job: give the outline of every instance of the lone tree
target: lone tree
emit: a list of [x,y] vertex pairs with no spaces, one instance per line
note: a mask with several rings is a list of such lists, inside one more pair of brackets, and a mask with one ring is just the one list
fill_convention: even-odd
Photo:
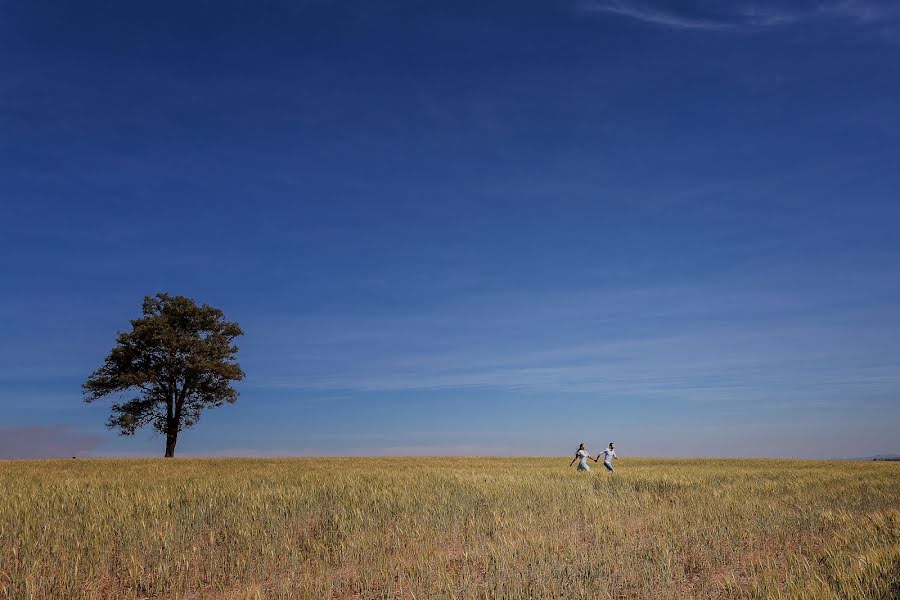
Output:
[[121,435],[131,435],[148,424],[166,437],[165,457],[173,457],[179,432],[194,425],[204,409],[235,402],[239,394],[230,383],[243,379],[244,374],[236,360],[237,349],[233,340],[244,333],[237,324],[224,320],[223,312],[206,304],[199,306],[190,298],[162,293],[143,298],[142,317],[131,321],[132,331],[118,333],[117,344],[111,351],[100,368],[93,372],[83,386],[84,401],[90,403],[112,394],[137,394],[134,398],[122,403],[114,403],[107,427],[119,430]]

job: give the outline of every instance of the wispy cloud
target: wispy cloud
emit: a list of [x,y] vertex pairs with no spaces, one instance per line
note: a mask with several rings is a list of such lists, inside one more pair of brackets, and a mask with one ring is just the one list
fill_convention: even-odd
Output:
[[845,0],[825,2],[803,2],[792,4],[781,2],[730,3],[726,8],[712,3],[695,4],[690,11],[659,2],[626,0],[595,0],[580,4],[580,10],[584,13],[605,14],[637,20],[654,25],[676,29],[718,31],[753,31],[825,20],[844,20],[859,25],[873,25],[897,20],[900,16],[900,8],[897,4],[876,0]]
[[900,5],[896,2],[885,2],[866,0],[843,0],[835,2],[827,2],[818,4],[816,13],[820,15],[848,19],[863,24],[869,24],[895,20],[900,18]]
[[618,1],[612,2],[602,0],[583,4],[580,9],[587,13],[605,13],[637,20],[657,25],[679,29],[720,30],[732,29],[737,26],[733,23],[712,19],[693,17],[655,7],[652,5],[638,2]]
[[[478,305],[451,306],[433,313],[371,319],[344,318],[331,325],[319,318],[316,323],[279,324],[282,340],[268,336],[266,344],[280,348],[285,361],[270,365],[252,384],[261,389],[292,390],[298,394],[479,390],[547,395],[561,392],[614,394],[619,397],[674,399],[742,406],[747,402],[824,401],[840,395],[871,396],[900,387],[893,355],[897,345],[881,328],[846,307],[868,305],[872,319],[880,307],[850,291],[823,297],[810,290],[797,292],[755,285],[725,289],[703,285],[642,290],[526,294],[518,297],[482,298]],[[886,313],[883,318],[893,323],[896,317]]]

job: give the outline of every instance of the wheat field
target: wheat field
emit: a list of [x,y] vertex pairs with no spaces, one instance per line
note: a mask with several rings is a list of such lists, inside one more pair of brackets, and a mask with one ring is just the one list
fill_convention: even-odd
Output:
[[774,598],[850,600],[900,598],[900,463],[815,462],[811,461],[623,459],[618,474],[575,472],[564,458],[229,459],[0,461],[0,598],[28,599],[193,598],[433,599],[519,598],[612,599]]

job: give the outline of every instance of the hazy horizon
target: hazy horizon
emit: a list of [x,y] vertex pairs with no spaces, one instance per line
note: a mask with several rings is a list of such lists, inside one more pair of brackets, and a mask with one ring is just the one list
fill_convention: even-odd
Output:
[[[575,449],[570,448],[568,453],[563,448],[557,453],[535,453],[531,454],[495,453],[478,454],[467,452],[465,448],[435,448],[423,453],[419,447],[412,447],[410,452],[391,453],[392,448],[379,449],[380,453],[353,452],[334,455],[323,451],[291,454],[287,453],[231,450],[209,453],[179,452],[175,458],[192,459],[317,459],[321,458],[354,459],[370,458],[379,459],[437,458],[460,459],[464,458],[529,459],[558,459],[565,463],[571,459]],[[826,461],[849,461],[900,460],[900,452],[883,452],[865,456],[829,456],[817,457],[790,455],[761,455],[741,454],[705,455],[683,454],[642,454],[628,455],[618,452],[620,459],[699,460],[795,460]],[[96,452],[83,453],[75,456],[63,454],[17,456],[14,451],[4,452],[11,445],[4,444],[0,446],[0,460],[59,460],[84,459],[162,459],[161,453],[149,451]],[[605,446],[594,447],[588,446],[586,450],[593,455]]]
[[139,312],[144,295],[179,293],[219,308],[244,328],[238,358],[246,374],[237,403],[210,411],[178,438],[178,456],[257,454],[568,455],[583,440],[594,449],[614,440],[624,456],[862,457],[900,451],[900,170],[900,10],[889,1],[736,3],[639,1],[409,2],[62,2],[42,0],[0,5],[0,365],[0,458],[12,454],[162,456],[164,440],[145,431],[126,439],[104,428],[110,402],[82,403],[80,386]]

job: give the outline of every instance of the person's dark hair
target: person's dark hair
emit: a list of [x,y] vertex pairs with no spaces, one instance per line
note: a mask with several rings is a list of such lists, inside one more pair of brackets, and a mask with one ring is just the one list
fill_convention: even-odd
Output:
[[614,445],[614,442],[609,442],[609,445],[610,447]]
[[584,449],[585,445],[585,443],[580,443],[578,450],[580,450]]

